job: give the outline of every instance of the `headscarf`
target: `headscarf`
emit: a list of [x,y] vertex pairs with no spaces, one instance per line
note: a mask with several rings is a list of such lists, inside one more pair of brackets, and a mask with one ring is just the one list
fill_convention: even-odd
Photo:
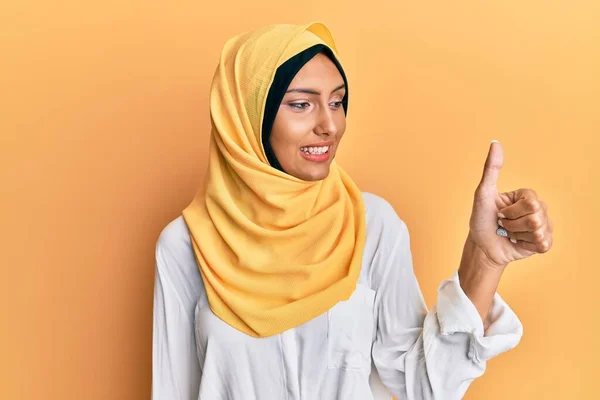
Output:
[[253,337],[267,337],[300,325],[322,314],[338,302],[349,298],[355,289],[361,267],[365,238],[365,209],[360,190],[344,171],[332,160],[328,177],[318,181],[304,181],[270,165],[262,140],[262,128],[267,96],[279,67],[292,57],[317,44],[325,45],[337,57],[336,47],[328,28],[319,22],[302,26],[285,24],[271,25],[235,36],[225,43],[210,89],[210,112],[212,127],[207,175],[203,186],[182,213],[189,230],[195,255],[211,310],[227,324]]

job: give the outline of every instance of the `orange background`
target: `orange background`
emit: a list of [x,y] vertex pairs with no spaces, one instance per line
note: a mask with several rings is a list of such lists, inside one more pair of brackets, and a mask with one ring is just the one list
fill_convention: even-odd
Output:
[[485,375],[473,383],[466,399],[598,399],[599,313],[598,230],[600,226],[600,168],[592,161],[600,143],[600,3],[589,1],[416,2],[401,1],[365,2],[274,1],[162,2],[4,2],[0,7],[0,115],[1,331],[0,399],[149,399],[151,379],[151,341],[154,247],[160,230],[187,205],[204,176],[209,131],[208,88],[222,45],[231,35],[269,23],[323,21],[331,27],[349,78],[351,94],[348,127],[338,160],[364,190],[376,193],[389,200],[410,228],[415,269],[429,307],[434,304],[438,283],[457,267],[468,224],[473,192],[479,180],[490,139],[497,139],[504,145],[505,159],[499,185],[501,192],[531,186],[547,204],[556,229],[553,250],[510,265],[499,290],[524,323],[524,337],[517,348],[490,361]]

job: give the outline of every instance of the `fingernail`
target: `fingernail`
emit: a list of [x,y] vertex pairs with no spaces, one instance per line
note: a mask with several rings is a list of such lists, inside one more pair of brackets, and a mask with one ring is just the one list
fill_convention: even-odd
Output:
[[500,141],[493,139],[495,140],[490,141],[493,142],[500,143],[498,142]]
[[506,218],[505,215],[499,212],[497,214],[498,218]]
[[501,219],[498,219],[498,225],[502,226],[503,227],[504,227]]
[[507,231],[506,230],[502,228],[498,228],[496,232],[497,235],[507,237],[508,235]]
[[515,244],[517,243],[517,240],[512,238],[510,238],[510,241]]

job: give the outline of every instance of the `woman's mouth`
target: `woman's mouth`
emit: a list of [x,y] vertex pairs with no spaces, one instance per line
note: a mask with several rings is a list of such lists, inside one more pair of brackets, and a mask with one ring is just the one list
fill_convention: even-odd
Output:
[[300,150],[301,155],[306,159],[310,161],[317,162],[323,162],[329,160],[330,156],[330,152],[331,146],[308,146],[304,147],[301,147]]

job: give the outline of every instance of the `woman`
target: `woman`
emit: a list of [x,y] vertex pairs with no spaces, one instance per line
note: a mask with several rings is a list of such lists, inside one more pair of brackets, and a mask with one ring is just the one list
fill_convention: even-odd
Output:
[[503,152],[498,142],[491,145],[482,180],[476,191],[469,232],[458,271],[440,284],[436,306],[428,312],[413,271],[408,228],[387,202],[374,194],[361,193],[346,173],[333,161],[346,127],[348,85],[331,35],[325,25],[314,23],[306,26],[272,25],[233,37],[225,44],[211,89],[210,104],[212,129],[209,164],[205,185],[187,208],[163,230],[157,243],[153,359],[153,396],[154,400],[193,399],[213,400],[228,399],[390,399],[390,393],[400,399],[461,399],[472,381],[483,374],[488,359],[517,345],[523,332],[519,319],[495,291],[507,263],[550,249],[552,228],[545,204],[537,199],[534,191],[525,189],[499,194],[495,188]]

